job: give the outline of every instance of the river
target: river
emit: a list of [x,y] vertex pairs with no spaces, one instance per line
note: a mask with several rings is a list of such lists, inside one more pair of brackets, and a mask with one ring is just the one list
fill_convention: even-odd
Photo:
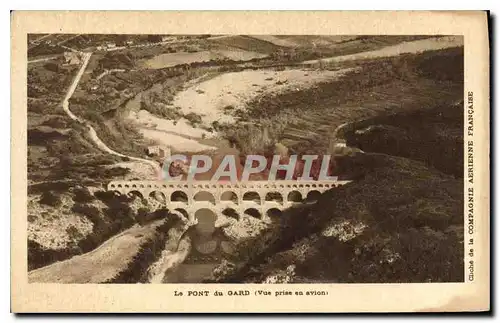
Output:
[[198,223],[181,232],[175,228],[173,234],[169,233],[172,237],[171,241],[167,242],[166,249],[150,270],[151,273],[149,281],[153,283],[199,283],[212,278],[214,269],[225,260],[234,261],[235,242],[225,234],[222,227],[216,227],[217,217],[222,215],[217,215],[211,211],[206,209],[202,209],[196,212]]

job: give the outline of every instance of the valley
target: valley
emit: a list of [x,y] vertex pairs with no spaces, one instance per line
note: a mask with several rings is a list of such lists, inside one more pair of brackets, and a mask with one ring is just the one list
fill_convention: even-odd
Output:
[[[449,250],[461,250],[463,230],[458,220],[461,215],[461,164],[462,153],[463,39],[450,36],[228,36],[118,35],[42,35],[28,52],[28,259],[30,282],[96,283],[257,282],[371,282],[374,276],[387,282],[439,280],[438,271],[447,269],[446,281],[460,280],[460,255]],[[165,156],[159,153],[206,154],[219,161],[224,155],[249,156],[328,154],[334,156],[334,174],[351,182],[323,193],[314,202],[287,209],[279,217],[262,219],[246,213],[235,216],[204,210],[194,223],[157,196],[116,195],[106,185],[115,180],[152,181],[160,179]],[[441,267],[430,269],[421,264],[421,257],[429,251],[435,259],[447,255]],[[418,255],[410,255],[405,248],[420,240]],[[333,262],[346,264],[334,269]],[[372,258],[380,262],[370,264]]]

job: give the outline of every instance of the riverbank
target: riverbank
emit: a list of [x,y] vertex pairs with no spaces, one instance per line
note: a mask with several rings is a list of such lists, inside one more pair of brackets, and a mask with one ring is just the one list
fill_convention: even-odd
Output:
[[142,266],[153,257],[159,245],[163,245],[162,240],[171,223],[168,219],[162,219],[143,226],[137,225],[111,238],[95,249],[85,254],[79,255],[67,260],[55,263],[45,267],[28,272],[28,279],[30,283],[101,283],[118,282],[131,279],[131,272],[134,272],[135,276],[141,276],[143,273],[138,273],[131,269],[136,263],[140,262]]

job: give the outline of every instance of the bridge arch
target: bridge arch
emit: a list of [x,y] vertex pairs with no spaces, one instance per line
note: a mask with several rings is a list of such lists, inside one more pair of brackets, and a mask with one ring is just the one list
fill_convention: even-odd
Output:
[[162,203],[166,203],[166,197],[164,193],[160,191],[152,191],[151,193],[150,191],[148,198]]
[[126,197],[132,198],[139,197],[142,201],[144,198],[143,194],[139,191],[138,190],[134,190],[132,191],[131,191],[126,194],[128,196]]
[[271,208],[266,211],[266,216],[272,220],[280,218],[283,212],[283,211],[277,208]]
[[276,202],[280,204],[283,204],[283,196],[280,192],[276,191],[271,191],[266,194],[265,199],[266,202]]
[[261,197],[259,193],[255,191],[248,191],[243,194],[242,199],[244,201],[253,201],[259,204],[261,204]]
[[197,232],[203,236],[211,235],[215,230],[215,221],[217,220],[217,216],[215,210],[208,208],[201,208],[194,211],[194,216],[198,221],[196,228]]
[[307,198],[306,196],[305,202],[317,202],[321,195],[321,192],[317,190],[312,190],[307,193]]
[[221,194],[220,199],[222,201],[230,201],[235,203],[238,204],[238,197],[236,193],[232,191],[225,191],[225,192]]
[[287,196],[287,201],[292,202],[302,202],[303,198],[301,192],[294,190],[295,191],[290,191]]
[[245,210],[244,213],[245,214],[252,217],[259,219],[262,219],[263,217],[263,215],[258,209],[254,208],[249,208]]
[[242,217],[240,215],[234,208],[228,207],[224,209],[223,209],[221,213],[226,216],[238,220]]
[[214,196],[211,192],[205,191],[199,191],[194,195],[193,200],[194,202],[207,201],[213,204],[214,206],[216,203],[216,201]]
[[182,208],[175,208],[174,210],[182,214],[185,218],[185,219],[189,219],[190,218],[189,215],[188,211],[186,209]]

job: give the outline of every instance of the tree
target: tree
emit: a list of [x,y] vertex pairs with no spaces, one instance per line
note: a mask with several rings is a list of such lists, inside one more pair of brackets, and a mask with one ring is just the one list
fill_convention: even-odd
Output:
[[76,188],[74,191],[74,197],[73,199],[75,202],[86,203],[90,202],[94,200],[94,197],[86,187],[81,187],[83,188]]
[[61,201],[60,197],[56,195],[53,192],[49,191],[45,191],[41,196],[41,198],[39,202],[42,204],[48,205],[53,207],[57,207],[61,205]]
[[52,72],[58,73],[59,71],[59,65],[55,63],[51,62],[44,64],[44,68]]
[[147,39],[149,42],[155,42],[153,43],[160,42],[162,41],[162,36],[160,35],[149,35],[148,34]]

